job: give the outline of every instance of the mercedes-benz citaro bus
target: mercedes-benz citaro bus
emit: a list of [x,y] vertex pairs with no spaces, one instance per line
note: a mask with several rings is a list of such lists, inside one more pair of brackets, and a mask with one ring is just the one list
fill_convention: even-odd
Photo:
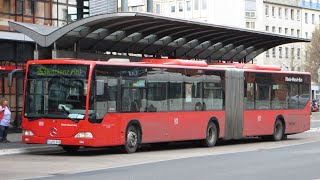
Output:
[[254,136],[271,139],[278,141],[285,138],[289,135],[303,132],[310,129],[310,99],[300,98],[304,94],[310,94],[311,78],[309,73],[282,71],[279,67],[271,66],[262,66],[251,64],[227,63],[207,63],[203,61],[196,61],[173,59],[144,59],[139,62],[133,62],[112,59],[106,62],[98,61],[59,59],[53,60],[36,60],[27,62],[24,97],[23,118],[22,126],[23,132],[22,139],[24,143],[37,144],[54,144],[59,145],[68,152],[76,152],[81,146],[88,147],[98,147],[121,146],[128,154],[136,151],[140,144],[193,140],[200,140],[204,146],[213,147],[219,139],[238,139],[249,136]]

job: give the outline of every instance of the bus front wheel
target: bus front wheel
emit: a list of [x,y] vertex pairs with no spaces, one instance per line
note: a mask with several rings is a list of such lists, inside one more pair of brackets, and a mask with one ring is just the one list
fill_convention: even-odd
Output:
[[129,153],[133,153],[136,152],[137,149],[139,144],[139,135],[138,130],[135,126],[131,125],[130,125],[128,129],[127,128],[126,139],[124,147],[125,152]]
[[202,141],[203,146],[207,147],[211,147],[215,146],[216,143],[218,139],[218,131],[216,126],[215,123],[211,122],[210,122],[207,127],[206,134],[206,139]]

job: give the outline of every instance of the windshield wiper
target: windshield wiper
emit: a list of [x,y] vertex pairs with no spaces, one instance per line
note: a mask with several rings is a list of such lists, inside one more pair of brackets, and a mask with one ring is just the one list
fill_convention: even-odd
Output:
[[80,122],[79,121],[84,119],[84,115],[80,114],[76,114],[62,115],[64,116],[60,115],[50,114],[51,115],[45,114],[42,115],[27,117],[29,121],[32,121],[37,120],[42,118],[57,119],[69,119],[76,123]]
[[25,117],[29,119],[27,120],[34,121],[32,120],[37,120],[42,118],[57,119],[67,119],[67,117],[65,116],[61,117],[60,115],[60,117],[52,115],[44,114],[42,114],[40,115],[28,117]]
[[37,120],[41,118],[44,118],[42,117],[25,117],[30,121],[32,121]]

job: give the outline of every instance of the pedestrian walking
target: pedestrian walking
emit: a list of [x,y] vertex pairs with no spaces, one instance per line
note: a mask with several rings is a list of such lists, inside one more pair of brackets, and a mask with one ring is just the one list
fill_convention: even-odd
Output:
[[10,142],[7,139],[7,131],[10,125],[11,119],[11,112],[8,106],[8,99],[6,98],[2,98],[0,101],[0,143],[5,143]]

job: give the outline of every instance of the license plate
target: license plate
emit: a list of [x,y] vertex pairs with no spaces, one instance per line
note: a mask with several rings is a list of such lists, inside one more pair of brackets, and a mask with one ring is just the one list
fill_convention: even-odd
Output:
[[47,144],[61,144],[61,140],[47,140]]

